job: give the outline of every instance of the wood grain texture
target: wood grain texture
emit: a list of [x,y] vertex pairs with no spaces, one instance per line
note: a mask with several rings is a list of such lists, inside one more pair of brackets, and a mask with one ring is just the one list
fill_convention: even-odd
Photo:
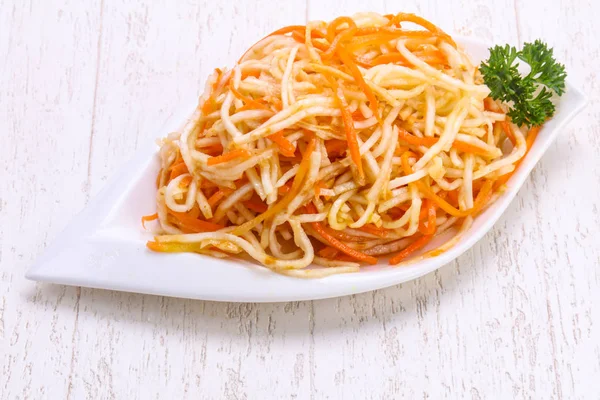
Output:
[[[114,0],[80,2],[0,1],[0,131],[4,140],[0,154],[0,399],[195,399],[310,398],[589,399],[600,398],[600,199],[600,122],[600,50],[594,17],[600,13],[600,3],[593,0],[570,1],[488,0],[402,1],[315,0],[218,2],[192,1],[175,3]],[[498,225],[470,251],[451,264],[419,280],[383,290],[331,300],[277,304],[241,304],[205,302],[96,290],[35,284],[22,278],[27,267],[139,145],[154,138],[155,129],[179,106],[196,97],[208,73],[216,66],[229,64],[262,34],[283,25],[363,11],[398,12],[400,8],[426,16],[447,30],[495,42],[519,44],[542,36],[566,64],[571,79],[585,90],[591,103],[549,150]]]

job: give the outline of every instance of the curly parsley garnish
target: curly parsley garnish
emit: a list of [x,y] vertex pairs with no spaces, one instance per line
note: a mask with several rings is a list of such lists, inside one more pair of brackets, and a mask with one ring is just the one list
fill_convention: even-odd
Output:
[[[490,58],[481,64],[480,69],[485,83],[491,91],[490,95],[493,99],[502,101],[510,105],[509,116],[516,125],[539,126],[555,114],[555,106],[551,99],[553,92],[560,96],[564,93],[566,73],[564,65],[557,62],[553,57],[553,50],[539,40],[532,43],[525,43],[521,52],[508,45],[502,46],[496,46],[490,49]],[[532,70],[524,77],[519,73],[517,59],[526,62]]]

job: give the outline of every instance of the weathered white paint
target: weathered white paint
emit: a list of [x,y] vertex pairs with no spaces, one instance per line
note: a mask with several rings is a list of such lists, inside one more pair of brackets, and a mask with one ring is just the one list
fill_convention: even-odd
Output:
[[[600,186],[600,79],[600,52],[596,24],[600,3],[593,1],[458,0],[436,1],[339,0],[132,2],[122,0],[22,2],[0,2],[0,294],[0,399],[240,398],[469,398],[600,399],[600,193],[589,191]],[[473,250],[434,274],[401,286],[345,298],[286,304],[225,304],[37,284],[24,280],[25,269],[141,142],[151,140],[154,130],[177,106],[196,96],[211,68],[230,63],[259,36],[280,26],[366,10],[395,13],[401,9],[424,15],[450,31],[516,44],[542,36],[566,64],[571,78],[589,94],[590,106],[551,148],[502,220]]]

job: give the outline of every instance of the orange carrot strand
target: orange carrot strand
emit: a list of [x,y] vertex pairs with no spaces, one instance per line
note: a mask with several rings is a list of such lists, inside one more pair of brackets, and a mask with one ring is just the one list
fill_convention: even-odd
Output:
[[169,215],[173,216],[175,220],[175,223],[185,230],[191,232],[195,233],[206,232],[212,232],[217,231],[224,228],[226,226],[207,221],[198,219],[185,213],[169,211]]
[[390,231],[387,229],[378,227],[372,224],[367,224],[363,226],[358,228],[356,228],[360,231],[367,233],[383,238],[387,238],[389,235]]
[[513,145],[516,145],[516,138],[513,131],[511,124],[507,121],[506,120],[501,122],[501,125],[506,135]]
[[452,38],[438,27],[429,21],[425,19],[414,14],[404,13],[398,13],[393,19],[393,24],[398,25],[402,22],[411,22],[421,26],[431,32],[436,34],[440,36],[447,42],[456,48],[456,44]]
[[248,158],[252,155],[248,150],[242,149],[238,149],[224,154],[220,156],[210,157],[207,162],[207,166],[211,166],[233,160],[237,158]]
[[248,106],[250,110],[251,109],[260,109],[271,110],[268,106],[257,101],[240,93],[233,85],[233,81],[231,81],[229,85],[229,89],[235,97],[245,103],[245,106]]
[[[439,138],[435,137],[418,137],[409,133],[400,127],[399,132],[399,138],[403,141],[412,145],[419,146],[423,146],[430,147],[438,142]],[[481,155],[486,155],[489,153],[484,149],[480,148],[476,146],[459,140],[455,140],[452,145],[452,147],[459,151]]]
[[268,207],[264,202],[253,199],[243,202],[244,206],[246,207],[252,211],[259,213],[263,213],[267,211]]
[[334,88],[334,94],[340,109],[345,130],[346,138],[352,161],[354,162],[357,168],[360,181],[364,181],[364,174],[360,152],[359,147],[357,134],[354,127],[354,122],[350,111],[349,106],[341,89],[335,78],[330,78],[330,82]]
[[397,264],[410,255],[426,246],[431,240],[433,236],[431,235],[424,235],[411,244],[389,260],[390,265],[395,265]]
[[342,48],[338,49],[338,54],[340,58],[344,64],[349,70],[351,74],[355,80],[357,84],[365,94],[369,102],[369,106],[374,115],[378,120],[380,119],[378,107],[378,101],[374,93],[371,89],[367,84],[361,72],[357,66],[352,59],[348,52]]
[[317,252],[317,254],[321,257],[333,260],[335,260],[337,255],[339,254],[339,250],[335,248],[330,246],[327,246]]
[[[324,228],[320,222],[314,222],[310,224],[316,232],[333,247],[334,247],[345,254],[354,258],[361,261],[371,264],[376,264],[377,260],[375,257],[367,255],[348,246],[336,239],[327,232]],[[307,206],[308,211],[312,213],[316,213],[316,209],[312,203],[309,203]]]
[[157,213],[153,213],[155,214],[143,216],[141,219],[142,225],[145,230],[146,228],[145,223],[151,221],[158,219],[158,215]]
[[422,221],[420,221],[418,229],[423,235],[434,235],[437,229],[436,224],[436,219],[437,215],[436,210],[437,207],[435,202],[426,198],[423,202],[422,212],[424,210],[424,217]]
[[331,43],[334,39],[336,35],[336,31],[339,26],[346,23],[349,27],[345,29],[355,28],[357,27],[355,22],[352,18],[345,16],[341,16],[331,21],[327,27],[327,32],[326,36],[327,40]]
[[172,166],[171,169],[169,179],[172,180],[181,175],[189,172],[185,163],[181,162],[177,164]]
[[281,154],[287,157],[293,157],[295,152],[295,148],[293,144],[288,140],[284,136],[282,132],[278,132],[271,135],[267,136],[267,138],[273,141],[280,148]]
[[231,193],[231,190],[229,189],[224,188],[220,188],[211,196],[207,199],[208,204],[213,208],[225,197]]

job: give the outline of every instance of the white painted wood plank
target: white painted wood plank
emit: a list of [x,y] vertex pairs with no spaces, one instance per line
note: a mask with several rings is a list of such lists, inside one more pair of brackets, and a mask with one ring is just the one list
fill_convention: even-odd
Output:
[[[593,16],[599,14],[600,6],[588,0],[573,6],[570,2],[472,1],[338,1],[238,2],[232,5],[205,1],[169,4],[106,0],[102,5],[0,4],[0,21],[0,53],[0,128],[7,145],[0,146],[0,359],[0,398],[29,398],[343,398],[597,398],[600,392],[593,384],[600,378],[600,297],[599,195],[585,193],[600,182],[598,80],[600,61]],[[31,284],[22,278],[25,268],[127,157],[133,150],[156,135],[155,129],[177,106],[196,96],[206,76],[215,67],[232,63],[240,52],[262,35],[282,25],[302,23],[306,17],[325,19],[362,10],[418,12],[448,30],[514,45],[540,36],[553,45],[574,79],[584,84],[591,101],[588,110],[570,127],[540,163],[532,177],[496,228],[469,253],[434,274],[401,286],[341,299],[271,305],[211,303],[105,291]]]
[[87,168],[96,64],[98,21],[97,10],[84,4],[69,2],[59,6],[19,2],[3,2],[0,7],[0,127],[2,133],[0,195],[0,361],[0,399],[49,398],[64,398],[68,391],[73,364],[72,353],[77,344],[74,329],[77,319],[75,312],[78,292],[76,288],[55,288],[50,294],[24,280],[23,274],[43,247],[65,226],[75,210],[80,209],[85,204],[89,179]]
[[[589,97],[591,105],[578,120],[571,124],[543,158],[521,196],[517,214],[526,212],[535,214],[531,224],[517,225],[525,236],[525,243],[535,243],[537,248],[519,252],[533,261],[539,283],[530,283],[530,287],[538,287],[544,301],[534,313],[546,323],[542,339],[546,344],[550,360],[545,370],[546,380],[550,385],[552,395],[558,398],[592,398],[600,396],[600,387],[597,383],[600,372],[600,329],[597,324],[600,319],[598,285],[600,281],[600,250],[598,205],[600,197],[597,192],[588,192],[587,187],[596,187],[600,181],[600,164],[597,157],[599,147],[598,96],[597,90],[600,56],[598,52],[598,41],[594,39],[595,27],[590,16],[598,13],[597,2],[586,1],[578,2],[576,8],[569,1],[552,2],[560,11],[547,19],[539,18],[540,9],[547,12],[548,8],[536,8],[526,2],[519,2],[516,9],[519,20],[519,29],[521,42],[532,41],[540,36],[553,46],[558,57],[564,60],[571,78],[581,86]],[[596,382],[593,392],[581,385],[583,381]]]

